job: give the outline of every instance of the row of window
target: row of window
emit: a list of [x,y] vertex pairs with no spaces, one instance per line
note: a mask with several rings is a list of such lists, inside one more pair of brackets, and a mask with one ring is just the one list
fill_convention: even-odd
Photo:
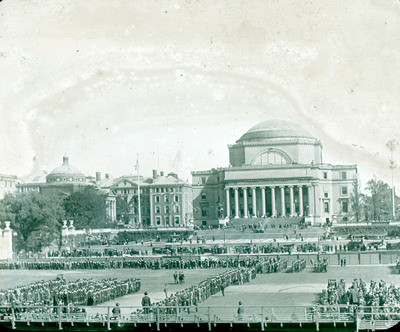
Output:
[[[344,200],[342,201],[341,202],[341,212],[343,213],[347,213],[349,212],[348,201]],[[324,204],[324,212],[329,214],[330,212],[330,203],[327,201],[325,201]]]
[[[180,207],[178,205],[174,205],[176,206],[173,206],[173,213],[180,213]],[[157,205],[155,207],[155,213],[160,214],[161,212],[161,206]],[[170,213],[170,206],[164,206],[164,213]]]
[[[156,216],[155,219],[155,221],[157,225],[161,225],[161,223],[163,219],[163,217],[159,216]],[[169,225],[171,224],[171,220],[169,216],[164,216],[164,218],[165,225]],[[180,223],[180,216],[174,216],[173,218],[173,222],[175,225]]]
[[181,192],[181,188],[156,188],[155,187],[154,192],[159,193],[176,192]]
[[[179,195],[173,195],[173,199],[170,195],[165,195],[164,198],[164,202],[168,203],[172,198],[174,202],[179,202]],[[161,196],[159,195],[155,195],[154,198],[154,202],[157,203],[161,202]]]
[[83,178],[74,178],[70,177],[68,178],[62,178],[56,177],[58,178],[51,179],[51,182],[73,182],[71,181],[78,182],[85,182],[85,179]]
[[[340,178],[344,180],[347,179],[347,173],[346,171],[342,171],[340,175]],[[323,172],[323,177],[324,179],[328,179],[328,172]]]

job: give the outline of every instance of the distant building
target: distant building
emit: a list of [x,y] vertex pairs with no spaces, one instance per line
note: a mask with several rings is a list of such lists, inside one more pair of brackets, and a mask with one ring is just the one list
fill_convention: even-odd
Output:
[[200,225],[217,224],[219,219],[236,219],[257,220],[257,218],[286,218],[305,218],[313,224],[321,224],[338,220],[345,220],[349,218],[350,206],[349,199],[357,173],[357,165],[334,165],[322,163],[322,142],[296,124],[288,121],[272,120],[263,122],[251,128],[234,144],[228,146],[230,166],[206,171],[193,171],[192,176],[194,217],[195,223]]
[[[61,196],[67,196],[77,191],[90,187],[101,189],[100,187],[96,186],[96,182],[93,177],[86,176],[76,168],[69,164],[69,160],[68,157],[64,156],[62,165],[59,166],[52,170],[49,174],[43,173],[34,177],[34,178],[27,182],[18,184],[17,187],[19,192],[37,192],[50,193]],[[101,190],[106,196],[107,215],[112,221],[116,221],[116,212],[115,195],[107,190]]]
[[[110,187],[117,197],[123,198],[130,207],[127,220],[127,225],[134,227],[185,227],[190,226],[193,217],[192,210],[192,193],[190,184],[182,180],[174,173],[169,173],[166,177],[162,171],[159,176],[154,169],[152,178],[146,177],[141,177],[139,182],[137,176],[123,176],[115,180]],[[141,220],[138,220],[139,216],[138,209],[138,192],[140,186]]]
[[190,226],[193,217],[192,200],[192,189],[191,185],[184,181],[179,179],[175,173],[170,173],[166,176],[156,177],[150,186],[151,225],[158,227],[167,227]]
[[9,193],[13,193],[17,191],[17,185],[19,181],[18,182],[17,176],[13,175],[0,174],[0,199],[4,199],[5,194]]

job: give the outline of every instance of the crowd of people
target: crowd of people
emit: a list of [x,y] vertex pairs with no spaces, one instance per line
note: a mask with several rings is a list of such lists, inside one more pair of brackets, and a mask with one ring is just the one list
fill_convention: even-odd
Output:
[[64,270],[87,269],[116,269],[121,268],[144,269],[186,269],[225,268],[248,267],[254,266],[259,261],[258,258],[252,257],[234,258],[230,257],[222,258],[211,258],[199,259],[143,259],[93,259],[93,258],[82,260],[58,259],[48,260],[44,259],[32,261],[4,261],[0,262],[0,269],[8,269],[49,270]]
[[346,305],[375,306],[383,306],[400,308],[400,288],[395,286],[392,284],[388,285],[382,280],[378,282],[371,280],[369,288],[363,279],[354,279],[350,287],[346,289],[346,284],[343,278],[338,282],[334,279],[330,279],[328,282],[327,289],[323,290],[319,300],[320,304],[329,305],[343,304]]
[[[197,307],[198,304],[205,301],[211,296],[219,292],[224,296],[225,288],[232,285],[242,285],[249,282],[256,277],[256,273],[259,266],[256,265],[249,268],[239,267],[206,279],[198,284],[172,294],[164,300],[154,303],[154,307],[159,307],[159,313],[164,314],[175,314],[181,310],[186,310],[189,314],[191,306]],[[148,305],[144,305],[142,301],[143,308],[143,313],[149,313]],[[147,304],[150,302],[146,301],[145,303]]]
[[310,262],[312,267],[315,273],[316,272],[327,272],[328,264],[328,259],[325,257],[321,257],[323,258],[318,258],[316,262],[314,262],[311,258]]
[[118,280],[115,278],[109,278],[101,280],[85,279],[80,279],[68,282],[61,276],[50,280],[44,280],[10,289],[0,291],[0,306],[7,306],[11,305],[20,306],[50,306],[87,305],[96,305],[113,299],[118,297],[140,291],[141,283],[140,279],[130,278],[126,280]]
[[306,267],[306,260],[304,259],[298,259],[292,262],[292,272],[299,272],[303,271]]

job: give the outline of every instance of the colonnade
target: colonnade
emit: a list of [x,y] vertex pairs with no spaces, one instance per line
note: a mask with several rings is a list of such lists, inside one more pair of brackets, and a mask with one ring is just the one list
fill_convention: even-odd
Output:
[[[226,187],[226,217],[230,218],[235,217],[235,218],[264,217],[288,217],[310,215],[314,214],[314,189],[312,185],[306,185],[256,186],[240,186]],[[261,197],[261,211],[258,210],[259,204],[256,196]],[[231,209],[231,200],[233,190],[234,210]],[[289,211],[287,211],[286,196],[289,196]],[[241,205],[243,205],[243,211],[241,211]],[[251,206],[251,214],[249,212]],[[286,194],[289,190],[289,195]],[[268,212],[267,213],[267,206],[268,204]],[[306,207],[303,205],[307,203]]]
[[109,217],[113,223],[116,219],[116,200],[114,197],[112,198],[107,197],[106,200],[106,213],[107,217]]

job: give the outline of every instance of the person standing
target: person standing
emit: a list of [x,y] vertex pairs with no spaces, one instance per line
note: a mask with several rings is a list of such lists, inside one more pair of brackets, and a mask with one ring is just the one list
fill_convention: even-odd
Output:
[[150,313],[151,301],[149,296],[148,295],[147,291],[145,292],[144,293],[144,297],[142,298],[141,305],[142,303],[143,310],[145,314],[149,314]]
[[175,284],[179,283],[178,282],[178,274],[176,270],[173,275]]
[[221,292],[223,297],[224,297],[224,293],[225,287],[224,281],[221,285]]
[[242,320],[243,318],[244,309],[242,305],[242,302],[240,301],[239,300],[237,312],[238,316],[238,320]]
[[113,317],[116,319],[120,319],[121,317],[121,311],[119,305],[119,303],[116,303],[116,306],[112,309]]
[[165,293],[165,297],[168,298],[167,289],[167,284],[165,284],[164,293]]

